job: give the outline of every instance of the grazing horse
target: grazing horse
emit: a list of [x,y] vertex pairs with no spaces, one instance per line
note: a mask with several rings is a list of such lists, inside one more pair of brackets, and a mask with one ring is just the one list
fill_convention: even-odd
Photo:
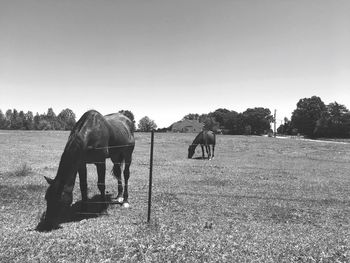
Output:
[[[191,145],[189,146],[188,151],[188,158],[192,158],[193,154],[194,156],[195,149],[199,143],[201,146],[202,152],[202,156],[203,160],[205,158],[204,153],[204,146],[205,146],[208,157],[209,160],[214,157],[214,153],[216,140],[216,136],[214,132],[212,131],[201,131],[195,138]],[[212,145],[212,151],[211,153],[210,145]]]
[[[52,179],[45,177],[49,185],[45,197],[47,204],[47,208],[44,214],[43,220],[48,228],[53,228],[57,226],[57,218],[60,213],[62,207],[71,205],[73,198],[73,190],[77,173],[79,174],[80,187],[83,205],[88,200],[87,187],[87,171],[86,164],[91,163],[95,164],[97,169],[98,179],[97,185],[103,199],[105,198],[105,184],[106,158],[110,158],[114,164],[113,169],[113,173],[118,182],[118,190],[117,201],[123,204],[124,207],[128,207],[128,181],[130,174],[129,169],[135,144],[131,120],[121,114],[117,113],[104,116],[94,110],[89,110],[79,120],[74,127],[71,132],[60,160],[56,177]],[[125,186],[123,187],[121,176],[121,166],[124,162],[124,174]]]

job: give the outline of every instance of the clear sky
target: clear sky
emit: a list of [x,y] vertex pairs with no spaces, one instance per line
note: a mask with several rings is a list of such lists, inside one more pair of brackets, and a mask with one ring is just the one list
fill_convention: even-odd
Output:
[[350,1],[346,0],[130,0],[70,0],[0,0],[0,110],[13,109],[43,113],[51,106],[57,115],[62,109],[71,108],[79,118],[86,110],[95,109],[105,114],[122,110],[131,110],[135,115],[137,121],[146,115],[155,121],[159,128],[167,126],[189,113],[207,113],[221,107],[240,112],[252,107],[265,107],[277,111],[277,119],[289,118],[299,99],[318,95],[326,104],[336,101],[350,108]]

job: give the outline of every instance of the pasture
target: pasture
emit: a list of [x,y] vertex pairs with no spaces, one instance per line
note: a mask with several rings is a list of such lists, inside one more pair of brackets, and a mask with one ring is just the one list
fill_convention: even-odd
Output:
[[[150,133],[135,133],[136,143],[131,170],[129,194],[130,209],[125,209],[118,205],[91,204],[90,210],[101,214],[81,215],[68,215],[61,228],[48,232],[33,231],[46,207],[44,195],[48,185],[42,176],[54,178],[69,132],[46,132],[0,131],[0,235],[0,261],[5,262],[338,262],[350,262],[350,145],[325,142],[316,142],[293,139],[278,139],[262,137],[228,136],[218,135],[215,157],[212,161],[197,159],[187,159],[187,149],[196,134],[155,134],[151,223],[147,224],[147,204],[150,142]],[[90,200],[98,200],[97,178],[95,166],[88,164],[88,187]],[[109,172],[113,168],[109,159],[107,163],[106,190],[113,196],[117,191],[117,182]],[[78,204],[81,197],[77,178],[74,194],[73,206]],[[201,157],[198,146],[194,157]]]

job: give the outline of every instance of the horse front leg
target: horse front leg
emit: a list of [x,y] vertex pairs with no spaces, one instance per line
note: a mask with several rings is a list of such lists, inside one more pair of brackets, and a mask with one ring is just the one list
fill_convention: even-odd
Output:
[[82,164],[81,164],[78,170],[79,176],[79,180],[81,193],[82,201],[82,210],[86,210],[86,204],[88,199],[87,186],[87,171],[86,164],[84,163]]
[[96,165],[98,176],[98,180],[97,185],[101,195],[101,197],[104,201],[105,199],[105,176],[106,166],[105,162],[101,162],[103,163],[96,163]]
[[204,152],[204,147],[201,143],[202,155],[202,159],[206,158],[205,157]]

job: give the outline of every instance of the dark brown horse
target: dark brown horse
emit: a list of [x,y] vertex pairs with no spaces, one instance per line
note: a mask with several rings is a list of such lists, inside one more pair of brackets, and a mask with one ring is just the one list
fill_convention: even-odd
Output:
[[[194,154],[196,146],[200,144],[202,151],[202,156],[203,160],[205,158],[204,153],[204,147],[205,147],[208,157],[209,160],[214,157],[214,153],[216,140],[216,136],[214,132],[210,131],[201,131],[195,138],[191,145],[189,146],[188,151],[188,158],[192,158]],[[210,146],[210,144],[212,147],[212,152]]]
[[[114,164],[113,169],[113,173],[118,182],[118,190],[117,201],[123,203],[123,207],[128,207],[128,181],[130,174],[129,169],[135,144],[134,136],[132,130],[132,122],[126,117],[119,113],[103,116],[98,112],[94,110],[90,110],[83,115],[76,124],[71,132],[60,161],[56,177],[52,179],[45,177],[49,185],[45,197],[47,204],[47,208],[43,218],[46,228],[53,228],[58,225],[56,220],[60,213],[62,207],[71,205],[73,197],[72,193],[76,179],[77,172],[79,175],[80,187],[83,205],[88,200],[87,187],[87,171],[86,164],[91,163],[95,164],[97,169],[98,179],[97,185],[103,199],[105,198],[105,184],[106,158],[110,158]],[[124,176],[125,184],[123,189],[121,174],[121,166],[124,162]]]

